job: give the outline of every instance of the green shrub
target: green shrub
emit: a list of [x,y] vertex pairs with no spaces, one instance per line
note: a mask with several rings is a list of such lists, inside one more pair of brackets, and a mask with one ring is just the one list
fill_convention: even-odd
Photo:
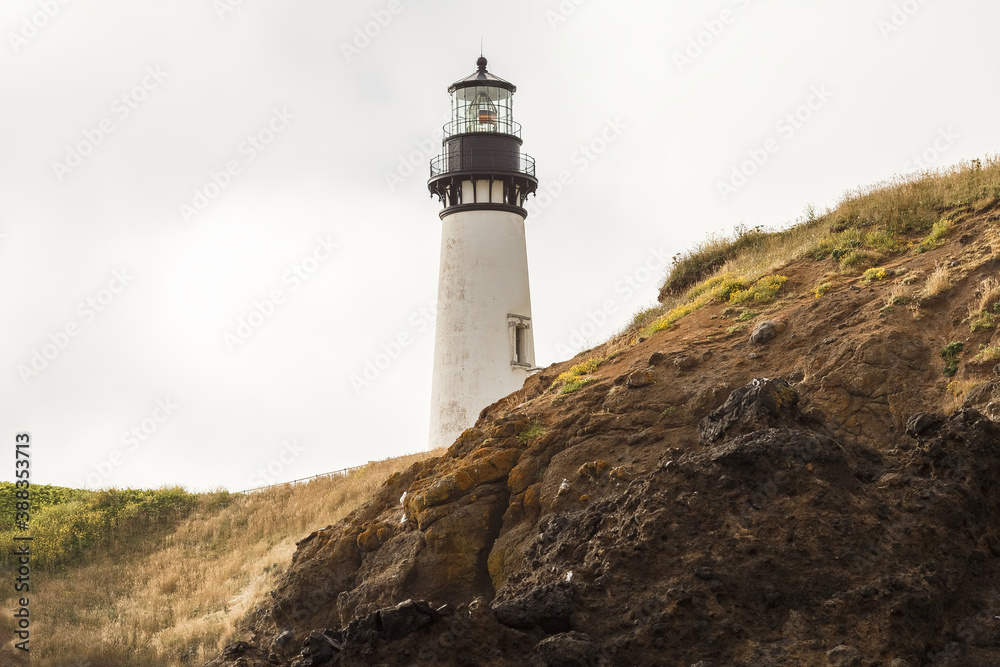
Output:
[[589,377],[582,377],[565,383],[560,390],[560,394],[570,394],[593,382],[597,381],[597,378]]
[[833,286],[831,282],[827,282],[814,287],[812,291],[816,298],[820,298],[830,291]]
[[989,312],[980,312],[971,323],[971,332],[977,332],[986,331],[995,328],[1000,318],[997,314]]
[[862,281],[868,283],[883,280],[891,274],[883,267],[874,267],[876,268],[871,268],[865,271],[862,277]]
[[696,300],[676,307],[669,312],[664,316],[656,320],[651,324],[642,332],[645,337],[651,336],[660,331],[667,329],[680,319],[704,306],[710,299],[709,295],[704,295]]
[[921,253],[934,249],[943,245],[945,238],[951,230],[953,223],[950,219],[942,219],[934,224],[931,231],[922,241],[918,247],[918,252]]
[[779,291],[788,279],[786,276],[765,276],[754,283],[752,287],[732,293],[729,299],[729,303],[739,304],[751,301],[758,303],[768,303],[775,300]]
[[964,347],[964,343],[960,341],[953,341],[943,348],[940,355],[945,361],[946,365],[943,372],[946,377],[952,377],[957,373],[958,367],[958,361]]
[[536,437],[543,435],[547,431],[546,427],[536,420],[531,424],[532,425],[517,436],[521,443],[526,444]]
[[734,278],[726,278],[714,289],[711,292],[713,298],[721,302],[730,302],[732,294],[748,289],[745,280]]
[[840,264],[843,268],[848,269],[855,268],[875,261],[876,257],[871,253],[858,250],[851,250],[843,255],[840,259]]
[[897,250],[898,244],[894,235],[886,229],[876,229],[865,234],[863,242],[864,247],[888,254]]
[[574,380],[575,378],[593,373],[608,357],[594,357],[571,367],[569,371],[564,372],[559,375],[553,384],[553,386],[566,383]]

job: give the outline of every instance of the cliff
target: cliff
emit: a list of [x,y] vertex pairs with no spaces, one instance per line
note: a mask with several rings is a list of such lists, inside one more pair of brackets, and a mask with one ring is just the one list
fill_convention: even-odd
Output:
[[735,239],[717,239],[677,260],[655,310],[639,314],[630,329],[592,350],[529,378],[523,389],[494,405],[440,457],[421,462],[391,477],[362,509],[304,538],[268,600],[243,619],[241,640],[207,665],[649,665],[715,667],[738,665],[1000,665],[1000,423],[1000,381],[993,372],[1000,355],[1000,167],[994,160],[853,193],[836,209],[785,231],[745,230]]

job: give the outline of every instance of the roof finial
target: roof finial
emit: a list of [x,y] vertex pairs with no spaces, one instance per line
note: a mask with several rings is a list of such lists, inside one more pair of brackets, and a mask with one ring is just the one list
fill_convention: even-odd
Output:
[[486,73],[488,61],[484,56],[480,56],[480,57],[477,61],[477,66],[480,73]]

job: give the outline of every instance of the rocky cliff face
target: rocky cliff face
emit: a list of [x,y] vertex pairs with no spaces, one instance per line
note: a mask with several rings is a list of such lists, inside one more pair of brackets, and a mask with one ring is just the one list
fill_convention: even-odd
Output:
[[[724,305],[707,306],[648,339],[615,341],[529,379],[521,391],[493,406],[441,456],[392,477],[368,504],[342,521],[305,537],[270,601],[245,619],[245,638],[208,665],[649,665],[681,666],[780,665],[1000,665],[1000,427],[994,422],[1000,387],[990,364],[970,360],[979,345],[996,344],[991,326],[972,333],[967,317],[982,282],[1000,266],[973,215],[953,235],[964,239],[928,253],[904,255],[885,266],[899,276],[920,276],[939,264],[950,265],[952,288],[913,307],[888,305],[893,279],[866,284],[857,277],[843,279],[818,299],[810,291],[823,265],[804,260],[785,267],[785,297],[745,330],[732,325]],[[552,386],[559,373],[586,359],[595,359],[590,382],[565,395]],[[965,360],[958,363],[954,382],[943,375],[942,350],[952,342],[964,342]]]

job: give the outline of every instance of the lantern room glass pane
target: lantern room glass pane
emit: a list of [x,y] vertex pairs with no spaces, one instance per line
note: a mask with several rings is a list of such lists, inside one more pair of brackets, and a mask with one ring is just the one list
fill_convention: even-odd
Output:
[[475,86],[456,90],[453,95],[451,130],[453,134],[476,133],[493,133],[516,134],[512,110],[512,95],[508,89],[490,86]]

